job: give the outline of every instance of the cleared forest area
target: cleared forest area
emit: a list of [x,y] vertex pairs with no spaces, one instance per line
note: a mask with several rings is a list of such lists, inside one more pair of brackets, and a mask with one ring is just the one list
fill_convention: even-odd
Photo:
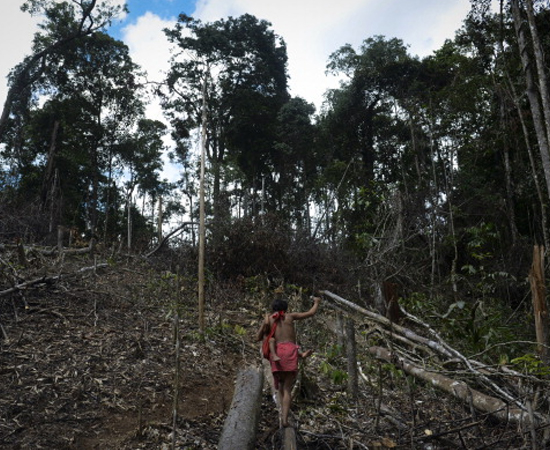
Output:
[[[4,448],[114,449],[163,448],[216,449],[231,402],[238,370],[248,366],[261,366],[261,357],[254,336],[271,299],[267,280],[259,278],[208,287],[207,327],[204,334],[199,333],[196,296],[184,275],[158,269],[159,259],[154,264],[140,257],[111,259],[108,264],[92,264],[88,255],[42,256],[38,251],[28,252],[28,267],[17,266],[17,251],[3,246],[3,285],[17,275],[19,289],[0,296],[1,350],[1,436]],[[548,425],[546,376],[522,373],[517,365],[490,366],[460,354],[427,324],[409,315],[397,325],[367,306],[358,305],[327,290],[323,298],[321,311],[312,323],[299,328],[299,344],[316,352],[302,364],[291,417],[299,448],[359,449],[364,448],[542,448]],[[267,381],[261,399],[259,426],[254,449],[282,448],[278,415]],[[343,317],[353,318],[356,343],[356,394],[351,395],[349,358],[346,354],[346,339],[337,333]],[[309,302],[307,294],[293,287],[285,288],[292,308],[300,309]],[[181,341],[176,353],[175,329]],[[25,285],[23,281],[39,279],[43,281]]]

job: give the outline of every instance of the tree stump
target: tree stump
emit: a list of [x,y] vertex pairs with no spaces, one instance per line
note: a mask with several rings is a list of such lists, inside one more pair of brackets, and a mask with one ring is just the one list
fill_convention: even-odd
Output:
[[240,371],[237,377],[235,390],[230,408],[226,418],[220,439],[218,445],[218,450],[250,450],[254,449],[257,427],[259,419],[261,403],[261,397],[263,385],[263,374],[261,370],[255,367],[248,367]]
[[549,362],[548,341],[548,329],[549,325],[548,312],[546,301],[546,291],[544,271],[544,247],[536,245],[533,250],[533,263],[529,274],[529,278],[531,289],[535,323],[535,328],[538,345],[538,352],[545,364]]
[[358,382],[357,359],[356,351],[355,330],[355,325],[353,319],[349,318],[346,321],[345,332],[346,330],[346,350],[348,374],[348,395],[353,402],[356,402],[358,397]]

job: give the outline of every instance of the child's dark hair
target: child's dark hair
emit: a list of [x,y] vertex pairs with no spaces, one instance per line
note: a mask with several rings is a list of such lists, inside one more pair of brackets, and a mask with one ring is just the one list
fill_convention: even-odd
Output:
[[288,304],[285,300],[278,298],[277,298],[273,301],[272,306],[272,308],[273,312],[284,311],[286,312],[288,308]]

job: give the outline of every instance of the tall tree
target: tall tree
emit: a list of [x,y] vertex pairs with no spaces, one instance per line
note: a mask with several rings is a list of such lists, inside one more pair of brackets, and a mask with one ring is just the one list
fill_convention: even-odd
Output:
[[[32,177],[25,177],[25,170],[40,174],[42,207],[71,198],[71,203],[66,203],[66,216],[85,221],[90,234],[95,234],[102,203],[102,189],[106,186],[109,191],[112,185],[113,161],[121,156],[115,154],[119,142],[126,139],[136,121],[143,113],[143,104],[138,92],[138,68],[131,60],[127,46],[102,32],[96,32],[73,40],[63,47],[63,52],[50,56],[47,75],[43,76],[40,88],[41,103],[26,110],[25,115],[17,118],[19,124],[17,128],[11,128],[5,148],[6,157],[10,152],[20,160],[18,164],[21,171],[21,186],[32,181]],[[85,205],[85,211],[74,211],[81,207],[76,205]]]
[[61,1],[53,0],[28,0],[23,3],[21,9],[31,14],[44,15],[45,21],[39,25],[42,31],[36,34],[33,41],[32,54],[28,56],[10,72],[8,93],[0,117],[0,142],[2,142],[11,116],[15,114],[21,114],[25,112],[48,72],[52,59],[56,59],[65,51],[68,46],[73,46],[75,40],[91,34],[108,26],[116,16],[127,9],[119,5],[112,5],[110,1],[84,0]]
[[277,116],[277,140],[269,156],[268,161],[270,172],[267,177],[268,182],[265,188],[271,195],[274,210],[278,211],[299,228],[308,230],[311,226],[309,214],[309,198],[315,185],[318,165],[317,148],[315,144],[315,127],[311,121],[316,107],[299,97],[291,99],[281,107]]
[[178,52],[173,57],[167,81],[168,91],[164,102],[165,109],[176,125],[187,132],[196,128],[201,121],[202,89],[205,77],[209,79],[206,95],[208,120],[207,139],[207,157],[213,177],[214,215],[221,217],[220,193],[222,188],[222,169],[230,162],[239,167],[247,177],[250,186],[265,170],[262,165],[265,156],[271,149],[277,111],[287,98],[286,49],[284,42],[269,29],[270,24],[247,14],[237,17],[206,24],[182,14],[173,30],[164,30],[170,42],[176,44]]

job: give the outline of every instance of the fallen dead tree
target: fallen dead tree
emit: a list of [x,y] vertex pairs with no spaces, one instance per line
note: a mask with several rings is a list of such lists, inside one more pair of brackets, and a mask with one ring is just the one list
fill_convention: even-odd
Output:
[[171,237],[182,231],[188,226],[193,226],[198,225],[197,223],[193,222],[186,222],[181,225],[173,230],[164,237],[154,249],[149,252],[145,255],[145,258],[148,258],[152,256],[162,248]]
[[[515,423],[532,428],[550,427],[550,417],[546,414],[533,412],[530,400],[536,390],[543,391],[547,389],[547,383],[533,376],[529,376],[505,367],[496,368],[466,357],[443,340],[435,330],[417,318],[403,311],[410,322],[427,330],[429,337],[423,336],[411,329],[392,322],[382,315],[362,307],[329,291],[324,291],[324,295],[336,302],[338,306],[361,315],[370,327],[373,333],[379,333],[387,342],[387,349],[376,345],[368,350],[371,354],[402,369],[409,374],[451,394],[457,398],[468,403],[481,412],[489,413],[499,420]],[[444,375],[444,368],[452,365],[459,368],[453,372],[454,378]],[[468,380],[475,380],[474,388],[458,376]],[[532,391],[526,390],[527,385],[532,385]]]
[[97,270],[99,268],[108,267],[108,263],[101,263],[93,266],[81,268],[74,272],[52,276],[44,276],[40,277],[27,281],[21,282],[15,285],[10,288],[0,291],[0,297],[2,297],[13,293],[19,291],[41,284],[52,284],[58,282],[62,279],[64,279],[81,274],[88,272]]
[[470,387],[468,384],[463,381],[450,378],[439,373],[430,371],[416,365],[394,354],[390,350],[380,347],[374,346],[367,349],[370,353],[378,358],[391,363],[405,371],[406,373],[424,381],[450,394],[466,403],[472,404],[478,410],[485,413],[489,413],[500,420],[515,423],[539,426],[543,424],[543,416],[531,414],[520,408],[512,406],[500,399],[490,396]]
[[237,377],[235,390],[230,408],[226,418],[220,439],[218,445],[218,450],[233,450],[237,449],[250,450],[254,448],[257,427],[259,420],[261,401],[261,396],[263,385],[263,374],[262,370],[255,367],[249,367],[240,371]]

